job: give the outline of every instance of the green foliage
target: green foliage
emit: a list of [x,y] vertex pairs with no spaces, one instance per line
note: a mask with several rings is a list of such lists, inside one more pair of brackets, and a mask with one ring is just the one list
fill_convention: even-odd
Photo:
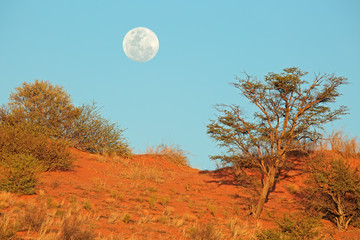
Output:
[[278,228],[274,230],[264,230],[260,231],[257,235],[257,239],[262,240],[303,240],[320,239],[318,231],[316,229],[318,226],[318,220],[310,217],[295,217],[291,215],[290,216],[284,215],[282,219],[276,221]]
[[[246,74],[244,79],[238,77],[232,85],[258,110],[253,112],[253,117],[249,117],[244,113],[239,105],[218,105],[216,109],[220,113],[216,120],[212,120],[207,127],[207,133],[218,142],[219,147],[226,149],[226,154],[211,157],[215,160],[219,159],[225,164],[232,164],[240,167],[255,168],[259,170],[263,179],[263,187],[254,216],[259,217],[269,192],[273,187],[277,175],[286,163],[286,155],[290,152],[303,149],[321,137],[318,130],[323,128],[323,124],[330,122],[347,113],[347,107],[341,106],[337,109],[332,109],[329,104],[335,101],[340,94],[339,87],[347,83],[345,77],[338,77],[332,74],[316,74],[311,84],[305,80],[306,73],[297,68],[286,68],[281,74],[269,73],[262,82]],[[248,103],[241,103],[242,107]]]
[[324,156],[319,155],[310,162],[309,169],[311,173],[308,188],[305,192],[308,200],[307,203],[310,208],[324,214],[324,217],[336,223],[339,229],[346,229],[352,220],[360,217],[360,180],[359,171],[351,166],[349,162],[343,159],[333,159],[327,160]]
[[129,224],[132,220],[131,221],[131,216],[129,214],[125,214],[123,217],[122,221],[126,224]]
[[31,124],[41,130],[40,132],[52,139],[62,141],[66,140],[78,148],[84,150],[94,153],[114,153],[123,156],[130,156],[131,152],[122,134],[124,130],[120,129],[117,125],[102,117],[100,113],[100,109],[95,103],[91,104],[84,104],[80,107],[76,107],[72,104],[70,96],[61,86],[54,85],[47,81],[41,81],[35,80],[34,84],[24,82],[21,86],[16,88],[14,92],[9,96],[10,101],[7,105],[0,108],[0,123],[13,125],[26,124]]
[[9,110],[6,119],[17,122],[22,121],[27,121],[46,128],[46,129],[51,130],[51,136],[57,138],[62,137],[66,138],[72,126],[73,121],[79,117],[80,109],[73,106],[70,96],[61,86],[53,85],[48,81],[41,81],[35,80],[35,83],[28,83],[24,82],[20,87],[15,88],[15,92],[11,93],[8,106]]
[[219,146],[227,149],[228,154],[221,156],[214,156],[228,163],[236,163],[246,164],[250,167],[254,165],[262,168],[268,165],[276,165],[280,167],[284,163],[278,159],[288,152],[300,149],[309,144],[308,140],[314,140],[320,137],[318,130],[324,124],[339,118],[339,116],[347,113],[347,108],[342,106],[338,109],[332,110],[328,104],[335,101],[340,94],[338,88],[347,82],[345,78],[327,74],[317,75],[310,86],[303,78],[307,74],[296,68],[286,68],[282,74],[269,73],[263,82],[247,75],[245,79],[237,78],[232,85],[239,90],[244,97],[259,110],[253,113],[253,121],[249,121],[239,105],[218,105],[216,109],[222,114],[207,126],[209,135],[218,142]]
[[123,136],[124,130],[120,129],[118,125],[114,123],[110,123],[110,121],[101,116],[100,112],[100,108],[94,103],[90,104],[83,104],[81,108],[81,114],[73,123],[72,131],[70,135],[73,143],[77,148],[88,151],[92,153],[114,153],[121,156],[130,156],[131,152]]
[[84,209],[85,209],[89,211],[92,209],[92,205],[90,201],[88,200],[86,200],[83,204]]
[[45,171],[58,170],[68,170],[71,166],[73,159],[65,141],[60,139],[56,140],[50,138],[44,134],[44,128],[29,122],[20,122],[15,124],[5,123],[0,123],[0,162],[6,162],[6,158],[10,157],[13,155],[21,154],[30,155],[37,159],[39,163],[43,166]]
[[20,154],[16,154],[5,157],[0,164],[0,190],[5,191],[24,194],[34,194],[37,180],[37,175],[40,170],[39,161],[35,158],[30,155]]

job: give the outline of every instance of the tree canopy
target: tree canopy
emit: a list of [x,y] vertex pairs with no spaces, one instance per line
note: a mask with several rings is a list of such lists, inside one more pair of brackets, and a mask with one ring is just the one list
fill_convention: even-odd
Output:
[[78,118],[81,112],[80,108],[75,107],[72,103],[70,95],[60,86],[51,84],[49,81],[43,81],[35,80],[34,84],[25,82],[19,87],[15,88],[16,91],[10,94],[8,106],[10,114],[8,114],[8,117],[12,117],[14,121],[27,121],[43,127],[48,130],[52,130],[53,137],[67,137],[67,133],[70,129],[74,120]]

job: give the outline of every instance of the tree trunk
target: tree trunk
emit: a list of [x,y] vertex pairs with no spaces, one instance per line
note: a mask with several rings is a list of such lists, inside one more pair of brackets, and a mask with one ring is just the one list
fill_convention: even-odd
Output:
[[263,208],[264,205],[267,199],[269,192],[269,191],[273,186],[275,181],[276,171],[275,167],[271,167],[273,168],[270,168],[264,180],[263,185],[262,191],[260,196],[254,213],[253,212],[253,216],[256,218],[259,218],[262,212]]
[[339,230],[346,230],[348,227],[350,220],[351,222],[352,217],[351,216],[348,220],[345,213],[343,209],[343,206],[339,195],[336,202],[338,210],[337,209],[338,215],[339,216],[335,218],[336,220],[337,226]]

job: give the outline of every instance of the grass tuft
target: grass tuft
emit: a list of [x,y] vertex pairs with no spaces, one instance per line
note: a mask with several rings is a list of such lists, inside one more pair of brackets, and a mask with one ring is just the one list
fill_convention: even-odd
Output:
[[186,154],[183,150],[176,146],[171,146],[164,144],[163,144],[158,145],[160,146],[147,148],[146,153],[147,154],[158,155],[179,166],[189,166],[189,162],[188,162]]

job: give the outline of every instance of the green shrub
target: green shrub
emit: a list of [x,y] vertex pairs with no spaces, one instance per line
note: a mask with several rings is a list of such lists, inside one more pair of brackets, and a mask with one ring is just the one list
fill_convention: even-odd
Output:
[[117,124],[113,123],[101,116],[100,109],[95,103],[89,104],[84,104],[80,107],[76,107],[72,104],[70,96],[61,86],[54,85],[47,81],[41,81],[35,80],[34,84],[25,82],[19,87],[15,88],[16,91],[10,95],[8,104],[0,108],[0,124],[8,124],[12,125],[31,124],[42,130],[42,134],[63,143],[64,139],[77,148],[88,151],[92,153],[114,153],[120,156],[130,157],[131,152],[123,136],[124,130],[120,129]]
[[314,229],[318,226],[318,222],[316,219],[309,217],[295,217],[291,215],[290,216],[284,215],[282,219],[278,220],[275,220],[278,226],[278,228],[274,230],[273,229],[269,230],[264,230],[260,231],[257,235],[257,239],[262,240],[304,240],[319,239],[319,232]]
[[12,155],[20,154],[31,155],[38,160],[41,165],[43,166],[45,171],[58,170],[67,170],[70,168],[73,161],[71,154],[68,148],[68,144],[63,140],[59,139],[57,140],[49,138],[44,132],[44,128],[28,122],[15,123],[17,124],[3,123],[0,124],[0,162],[4,162],[6,158]]
[[320,155],[312,160],[309,165],[309,169],[311,174],[308,183],[308,188],[304,191],[304,195],[308,197],[306,202],[309,208],[318,212],[322,213],[324,217],[335,223],[340,230],[347,229],[348,225],[355,219],[360,217],[360,176],[358,170],[352,167],[348,161],[341,159],[327,159]]
[[128,223],[132,222],[131,217],[130,215],[126,213],[123,217],[122,220],[125,224],[130,224]]
[[41,170],[39,166],[39,161],[35,158],[30,155],[20,154],[14,154],[16,155],[11,155],[4,158],[0,165],[1,178],[0,179],[0,190],[17,193],[26,194],[34,194],[37,181],[37,173]]
[[120,156],[124,156],[125,157],[130,156],[131,152],[123,136],[124,130],[120,129],[118,125],[114,123],[110,123],[110,121],[101,116],[100,112],[100,108],[94,103],[90,104],[83,104],[81,108],[81,113],[79,117],[74,121],[71,136],[71,141],[77,148],[88,151],[92,153],[114,153]]
[[8,106],[9,110],[7,116],[7,120],[11,119],[13,121],[27,121],[51,130],[51,136],[55,138],[66,138],[72,126],[73,121],[80,115],[80,109],[74,106],[71,101],[70,95],[60,86],[51,84],[49,81],[41,81],[35,80],[35,83],[28,83],[24,82],[20,87],[15,88],[16,91],[10,94]]

